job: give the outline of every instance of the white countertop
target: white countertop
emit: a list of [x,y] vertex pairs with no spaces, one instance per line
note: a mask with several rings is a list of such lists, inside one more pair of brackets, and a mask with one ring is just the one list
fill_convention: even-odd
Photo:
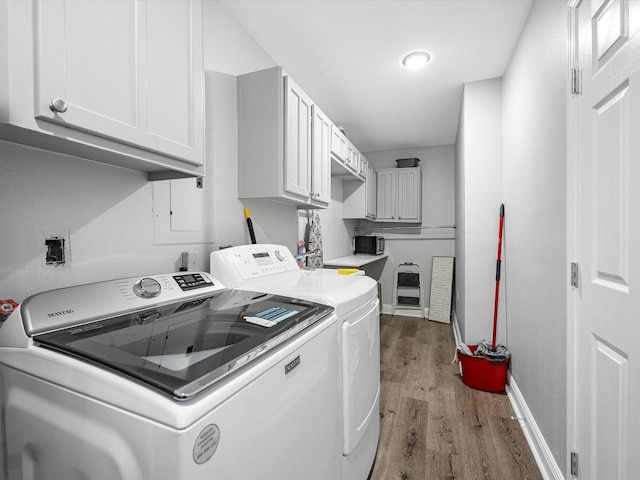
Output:
[[380,255],[356,254],[328,260],[324,260],[324,265],[327,266],[338,267],[359,268],[388,257],[388,253],[384,253]]

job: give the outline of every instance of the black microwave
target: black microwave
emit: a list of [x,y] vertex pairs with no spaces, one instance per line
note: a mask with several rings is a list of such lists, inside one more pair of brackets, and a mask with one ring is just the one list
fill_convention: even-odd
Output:
[[383,237],[377,236],[368,236],[356,235],[354,238],[354,253],[359,254],[380,255],[384,253],[385,247],[385,241]]

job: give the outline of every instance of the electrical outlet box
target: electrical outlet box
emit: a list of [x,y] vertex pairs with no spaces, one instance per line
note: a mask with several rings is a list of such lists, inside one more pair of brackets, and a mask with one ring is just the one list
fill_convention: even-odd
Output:
[[198,252],[182,252],[182,268],[186,271],[197,271]]
[[45,244],[46,248],[45,257],[45,265],[62,265],[66,262],[65,253],[65,239],[60,236],[52,236],[45,239]]

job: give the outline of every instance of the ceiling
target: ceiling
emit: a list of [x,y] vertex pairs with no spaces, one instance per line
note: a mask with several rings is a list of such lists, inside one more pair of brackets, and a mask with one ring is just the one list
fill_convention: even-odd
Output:
[[[456,137],[464,83],[503,76],[533,0],[221,0],[220,4],[234,17],[276,63],[284,68],[336,125],[344,127],[348,138],[363,152],[368,152],[453,144]],[[401,66],[401,56],[415,50],[427,50],[431,55],[431,61],[423,70],[411,71]]]

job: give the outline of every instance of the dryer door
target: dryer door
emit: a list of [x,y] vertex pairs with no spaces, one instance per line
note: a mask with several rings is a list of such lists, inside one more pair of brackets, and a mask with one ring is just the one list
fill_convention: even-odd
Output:
[[342,368],[343,388],[343,453],[346,457],[355,449],[373,418],[378,416],[380,376],[380,340],[378,302],[377,298],[367,304],[351,319],[342,323],[342,346],[343,364]]

